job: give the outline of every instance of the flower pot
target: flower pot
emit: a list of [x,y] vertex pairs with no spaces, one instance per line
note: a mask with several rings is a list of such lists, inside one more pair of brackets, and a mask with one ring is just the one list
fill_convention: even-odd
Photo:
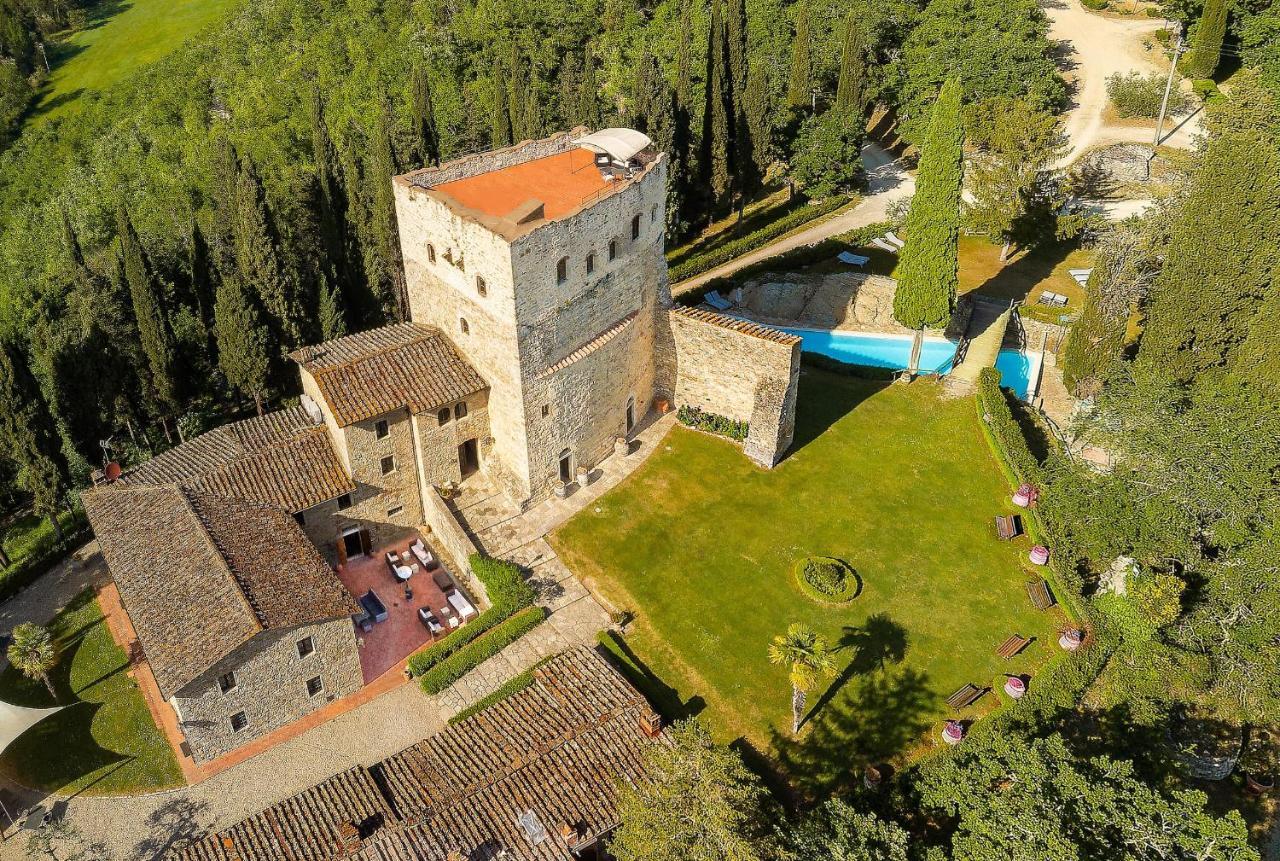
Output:
[[568,485],[562,481],[558,481],[553,487],[553,492],[556,497],[562,499],[567,497],[568,493]]
[[576,477],[579,487],[584,487],[590,483],[591,477],[590,470],[585,467],[579,467],[576,471]]
[[1067,651],[1072,652],[1078,649],[1082,644],[1084,640],[1083,632],[1076,629],[1070,629],[1062,632],[1058,640],[1060,647]]
[[1041,545],[1037,545],[1031,549],[1028,555],[1029,560],[1034,564],[1040,566],[1047,564],[1049,557],[1049,549]]
[[630,446],[629,440],[623,436],[617,436],[614,441],[614,454],[621,456],[625,456],[629,454]]
[[1245,777],[1246,786],[1250,792],[1260,795],[1270,792],[1274,787],[1274,776],[1269,774],[1257,774],[1250,772],[1246,772]]
[[954,745],[962,741],[965,735],[964,726],[957,721],[948,720],[945,724],[942,733],[943,742],[949,745]]
[[872,766],[866,766],[863,775],[863,784],[868,789],[876,789],[882,784],[883,776],[878,768]]
[[1024,696],[1027,690],[1026,683],[1019,677],[1015,676],[1011,676],[1006,679],[1004,686],[1005,693],[1014,699],[1019,699]]

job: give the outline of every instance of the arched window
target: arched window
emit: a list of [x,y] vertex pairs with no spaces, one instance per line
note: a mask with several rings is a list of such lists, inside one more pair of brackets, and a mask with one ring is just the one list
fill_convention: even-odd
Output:
[[487,296],[487,285],[485,279],[481,276],[477,275],[475,280],[477,292],[482,297]]
[[656,223],[658,216],[658,206],[654,205],[651,210],[651,223]]
[[459,322],[460,330],[462,334],[469,334],[469,326],[468,321],[464,318],[459,318]]
[[433,244],[429,243],[427,245],[427,255],[429,263],[436,263],[436,252]]
[[615,260],[617,256],[617,240],[610,240],[608,247],[608,259],[611,261]]
[[450,420],[452,415],[451,410],[447,407],[446,407],[439,410],[437,415],[438,423],[440,426],[447,424]]
[[559,260],[557,264],[557,283],[562,284],[566,282],[567,276],[568,258],[564,257]]
[[586,256],[585,263],[586,272],[588,275],[593,274],[595,262],[595,257],[594,253],[590,253]]
[[639,238],[640,234],[641,218],[639,214],[633,217],[631,224],[631,238],[633,241]]

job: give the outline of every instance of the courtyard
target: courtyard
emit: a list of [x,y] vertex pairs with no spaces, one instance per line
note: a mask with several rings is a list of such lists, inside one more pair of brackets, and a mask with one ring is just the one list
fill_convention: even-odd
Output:
[[[615,606],[635,614],[624,645],[652,680],[667,711],[702,715],[725,741],[741,740],[774,759],[799,783],[812,791],[836,788],[865,764],[905,762],[930,747],[944,718],[975,719],[999,707],[1004,674],[1034,675],[1052,653],[1059,616],[1034,610],[1023,585],[1031,576],[1025,537],[1006,544],[994,536],[993,517],[1010,511],[1009,488],[984,440],[972,398],[944,400],[931,382],[898,386],[806,368],[802,375],[795,442],[784,461],[770,473],[756,468],[728,441],[677,426],[638,471],[552,535],[552,543],[569,565]],[[829,640],[839,669],[810,691],[805,725],[797,739],[791,739],[788,671],[767,661],[767,644],[794,622],[806,623]],[[810,554],[838,557],[856,569],[861,593],[847,605],[818,604],[801,594],[790,573],[795,561]],[[968,682],[991,691],[961,713],[949,711],[943,700]],[[1014,633],[1033,641],[1013,659],[998,658],[996,648]]]

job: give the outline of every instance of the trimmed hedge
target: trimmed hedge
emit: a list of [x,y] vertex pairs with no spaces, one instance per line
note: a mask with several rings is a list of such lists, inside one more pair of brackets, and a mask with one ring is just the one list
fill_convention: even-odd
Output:
[[1015,483],[1029,482],[1038,486],[1042,483],[1043,473],[1042,467],[1031,451],[1020,426],[1014,417],[1004,393],[1000,386],[1001,374],[994,366],[982,370],[979,375],[977,390],[978,401],[984,422],[990,429],[1002,453],[1015,473]]
[[749,430],[748,422],[734,420],[721,415],[705,411],[698,407],[684,405],[677,410],[677,420],[686,426],[710,433],[726,437],[741,442],[747,438]]
[[669,277],[672,283],[693,277],[730,261],[757,248],[762,244],[790,232],[798,227],[837,210],[853,201],[848,197],[834,197],[823,201],[798,207],[772,223],[735,239],[705,253],[690,256],[669,269]]
[[429,694],[439,694],[480,664],[497,654],[543,622],[548,615],[544,607],[534,606],[522,610],[503,621],[443,659],[422,674],[420,684],[423,690]]
[[549,656],[538,661],[535,665],[513,677],[492,692],[448,719],[447,723],[453,725],[469,718],[524,690],[533,684],[535,671],[556,656]]
[[856,573],[848,563],[838,558],[821,556],[813,556],[800,559],[792,567],[793,577],[800,591],[812,600],[825,604],[842,604],[853,600],[859,592],[859,581]]
[[460,650],[522,609],[532,605],[536,597],[535,591],[525,580],[520,568],[515,564],[476,553],[468,560],[473,573],[486,588],[491,606],[469,623],[453,631],[443,639],[415,652],[406,664],[412,676],[422,676],[432,668]]

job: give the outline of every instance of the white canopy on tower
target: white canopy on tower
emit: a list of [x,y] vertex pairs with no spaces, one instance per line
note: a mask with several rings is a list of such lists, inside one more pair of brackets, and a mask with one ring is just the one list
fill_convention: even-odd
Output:
[[578,146],[594,152],[608,155],[614,161],[625,164],[641,151],[652,145],[651,138],[636,130],[627,128],[609,128],[595,132],[576,141]]

